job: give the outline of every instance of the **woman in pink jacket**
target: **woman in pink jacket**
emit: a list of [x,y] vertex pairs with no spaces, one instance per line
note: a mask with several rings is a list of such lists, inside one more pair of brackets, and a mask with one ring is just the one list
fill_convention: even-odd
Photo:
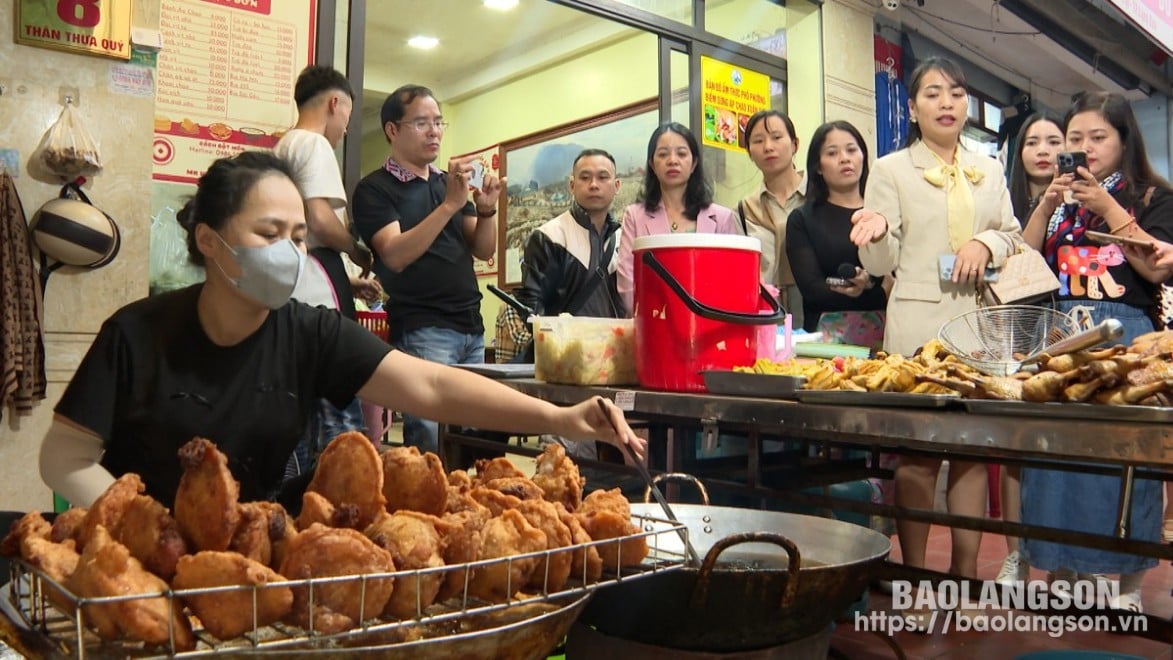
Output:
[[632,316],[634,291],[633,270],[633,244],[636,237],[672,233],[702,233],[741,234],[734,210],[712,203],[712,188],[704,176],[700,149],[697,140],[688,128],[678,123],[668,123],[660,126],[652,133],[647,150],[647,160],[641,201],[627,207],[623,216],[618,268],[618,290],[624,302],[628,316]]

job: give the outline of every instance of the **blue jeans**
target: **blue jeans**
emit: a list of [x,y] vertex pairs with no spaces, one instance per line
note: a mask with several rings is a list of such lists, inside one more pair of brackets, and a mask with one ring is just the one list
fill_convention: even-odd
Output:
[[[466,334],[450,329],[435,327],[425,327],[405,332],[396,348],[410,355],[430,361],[449,365],[458,364],[481,364],[484,360],[484,337],[480,334]],[[403,436],[405,445],[417,447],[421,452],[429,451],[438,453],[438,424],[434,421],[422,419],[405,413],[404,417]]]
[[[1021,473],[1021,518],[1023,523],[1044,525],[1063,529],[1109,535],[1114,534],[1117,505],[1123,485],[1120,477],[1024,467]],[[1022,552],[1032,566],[1045,570],[1066,568],[1085,573],[1130,573],[1157,566],[1157,559],[1104,550],[1067,545],[1034,539],[1022,539]],[[1129,538],[1155,542],[1160,539],[1162,514],[1162,482],[1139,478],[1134,483],[1130,516]],[[1155,330],[1145,310],[1118,302],[1103,300],[1061,300],[1055,305],[1060,311],[1069,312],[1078,305],[1090,306],[1093,323],[1114,317],[1124,325],[1124,336],[1117,343],[1128,345],[1137,336]]]
[[310,471],[315,464],[318,457],[324,449],[336,436],[346,432],[354,431],[366,433],[367,430],[362,412],[360,399],[355,398],[345,408],[339,409],[326,399],[319,399],[309,418],[302,438],[289,460],[286,470],[286,479]]

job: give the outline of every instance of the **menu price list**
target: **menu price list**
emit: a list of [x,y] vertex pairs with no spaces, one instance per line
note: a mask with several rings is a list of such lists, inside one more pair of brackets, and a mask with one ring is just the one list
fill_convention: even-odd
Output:
[[280,128],[293,123],[292,88],[296,73],[294,58],[298,38],[295,26],[270,17],[263,18],[237,11],[197,5],[179,0],[163,0],[160,24],[165,43],[175,46],[162,50],[159,61],[156,106],[158,110],[182,116],[194,115],[200,119],[240,121]]

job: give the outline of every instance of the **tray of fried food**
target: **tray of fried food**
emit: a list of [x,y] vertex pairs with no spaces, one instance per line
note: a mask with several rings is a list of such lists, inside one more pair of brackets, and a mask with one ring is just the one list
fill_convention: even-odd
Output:
[[1104,348],[1084,350],[1052,357],[1044,356],[1037,371],[1023,371],[1003,380],[1020,382],[1018,396],[980,396],[973,378],[956,378],[948,384],[966,397],[965,406],[973,412],[1049,417],[1163,423],[1173,422],[1173,339],[1173,332],[1163,331],[1140,336],[1128,347],[1121,345]]
[[736,367],[732,370],[709,370],[701,372],[707,389],[710,394],[748,397],[793,399],[806,381],[805,370],[815,365],[813,360],[789,360],[778,362],[760,357],[754,364],[748,367]]
[[852,357],[821,360],[805,372],[806,380],[805,388],[798,392],[797,398],[805,403],[874,406],[945,408],[959,398],[952,389],[922,377],[927,375],[942,374],[949,364],[959,363],[933,339],[910,358],[899,355],[881,353],[870,359]]
[[552,443],[538,459],[533,476],[522,473],[505,458],[477,462],[475,473],[444,471],[437,455],[402,446],[379,454],[364,434],[348,433],[336,437],[322,453],[296,518],[275,502],[239,502],[239,487],[224,456],[211,441],[197,437],[179,450],[183,472],[172,510],[146,494],[143,480],[134,473],[121,476],[87,509],[73,508],[49,523],[36,511],[20,518],[0,544],[0,553],[16,558],[21,575],[12,581],[21,616],[31,629],[54,631],[63,649],[116,648],[119,654],[246,651],[260,644],[293,647],[317,639],[334,640],[371,631],[371,626],[398,627],[428,624],[432,605],[444,603],[451,616],[482,613],[562,596],[585,594],[597,584],[684,566],[684,556],[658,541],[660,534],[675,534],[679,525],[634,515],[617,489],[584,495],[585,480],[562,446]]

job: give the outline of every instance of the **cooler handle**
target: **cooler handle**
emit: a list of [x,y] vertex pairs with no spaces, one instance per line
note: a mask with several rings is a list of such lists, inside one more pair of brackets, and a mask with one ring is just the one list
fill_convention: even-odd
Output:
[[642,255],[643,262],[676,294],[690,311],[706,319],[744,325],[768,325],[784,322],[787,313],[776,299],[759,283],[760,295],[769,305],[771,311],[768,315],[752,314],[720,310],[704,304],[692,297],[674,277],[654,256],[650,251],[644,251]]

